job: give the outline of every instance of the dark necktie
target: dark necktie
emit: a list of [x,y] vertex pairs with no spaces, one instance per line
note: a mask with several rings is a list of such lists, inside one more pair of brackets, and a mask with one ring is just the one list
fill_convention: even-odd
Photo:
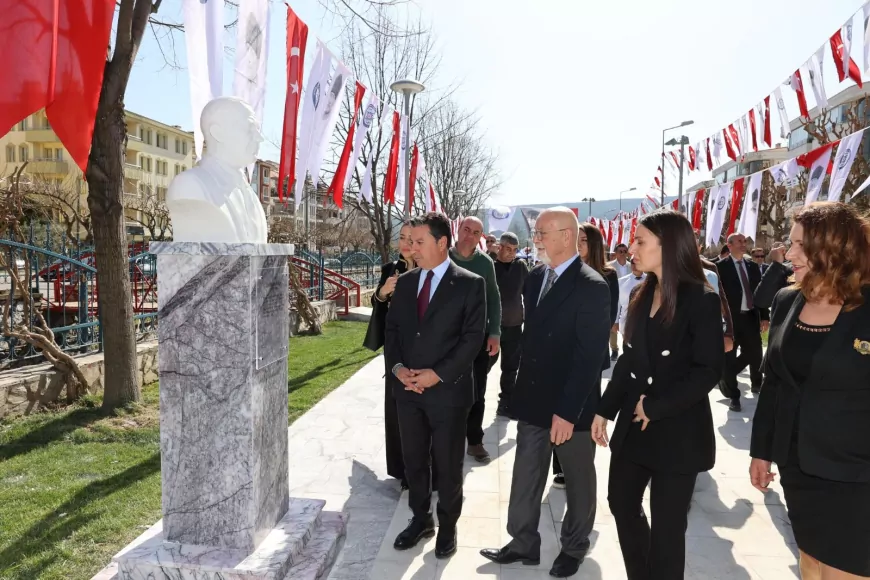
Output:
[[418,320],[421,322],[429,305],[430,299],[431,283],[434,273],[431,269],[426,273],[426,278],[420,291],[417,298],[417,308]]
[[638,281],[643,279],[643,277],[641,276],[636,276],[635,279],[638,280]]
[[748,278],[743,260],[738,261],[738,268],[743,288],[744,295],[746,296],[746,301],[747,307],[750,311],[754,308],[753,299],[753,295],[749,283]]
[[550,290],[554,284],[557,278],[557,276],[554,270],[548,267],[547,274],[547,278],[544,285],[540,296],[538,302],[539,304]]

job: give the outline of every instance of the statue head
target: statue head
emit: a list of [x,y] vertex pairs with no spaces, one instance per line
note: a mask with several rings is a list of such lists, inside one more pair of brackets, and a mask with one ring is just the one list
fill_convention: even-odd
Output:
[[206,146],[206,155],[215,157],[236,168],[246,167],[256,161],[259,147],[263,139],[254,111],[247,103],[237,97],[220,97],[212,100],[203,108],[201,119],[201,127]]

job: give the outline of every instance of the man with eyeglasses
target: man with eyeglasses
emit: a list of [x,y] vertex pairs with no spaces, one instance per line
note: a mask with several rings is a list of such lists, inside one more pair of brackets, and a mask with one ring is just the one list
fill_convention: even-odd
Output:
[[497,259],[499,251],[499,245],[496,237],[492,234],[487,234],[485,237],[486,248],[487,250],[487,255],[495,262]]
[[769,265],[765,263],[766,256],[764,249],[760,248],[753,248],[750,253],[752,260],[758,264],[761,270],[762,276],[766,271]]
[[[621,279],[632,274],[632,265],[628,259],[628,246],[624,244],[618,244],[615,249],[615,259],[608,264],[616,270],[618,279]],[[618,348],[618,341],[619,327],[618,323],[611,328],[610,339],[611,361],[616,361],[619,355]]]

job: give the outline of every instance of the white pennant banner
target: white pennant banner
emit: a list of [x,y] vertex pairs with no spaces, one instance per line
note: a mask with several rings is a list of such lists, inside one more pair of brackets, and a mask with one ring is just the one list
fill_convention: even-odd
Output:
[[366,105],[361,111],[359,117],[359,122],[356,128],[355,138],[350,161],[344,180],[344,188],[347,190],[361,154],[363,144],[368,133],[376,118],[379,104],[379,99],[376,95],[371,94]]
[[708,247],[719,243],[724,223],[725,215],[728,204],[728,196],[729,184],[718,185],[711,193],[712,203],[711,209],[712,213],[708,214],[706,236],[706,244]]
[[831,158],[833,149],[833,146],[828,146],[826,151],[812,164],[808,178],[808,183],[806,193],[805,205],[809,205],[817,200],[822,189],[824,181]]
[[823,70],[823,61],[825,50],[824,44],[807,62],[807,69],[811,87],[818,107],[821,108],[828,108],[829,105],[824,85]]
[[758,214],[760,201],[763,172],[758,172],[750,176],[749,181],[744,200],[738,227],[737,231],[756,242]]
[[[268,0],[247,0],[239,5],[239,11],[237,27],[236,54],[233,87],[233,95],[243,100],[253,108],[258,125],[262,128],[265,102],[267,61],[268,61],[269,17],[270,12]],[[254,163],[248,167],[248,174],[253,178]]]
[[[328,83],[332,57],[322,42],[317,41],[317,50],[305,92],[302,111],[297,163],[296,168],[294,201],[296,210],[300,207],[304,193],[305,180],[312,155],[314,135],[318,128],[323,104],[324,88]],[[312,175],[312,179],[316,185],[316,176]]]
[[787,138],[790,131],[789,124],[789,120],[782,94],[781,88],[778,86],[774,91],[774,98],[779,115],[781,124],[780,135],[783,139]]
[[863,129],[842,139],[837,149],[837,153],[835,158],[833,172],[830,180],[828,196],[828,201],[839,201],[840,195],[848,177],[856,155],[860,146],[864,131]]
[[211,100],[223,95],[223,2],[218,0],[183,0],[183,17],[190,89],[190,93],[195,142],[195,152],[201,159],[203,152],[203,137],[200,118],[204,107]]

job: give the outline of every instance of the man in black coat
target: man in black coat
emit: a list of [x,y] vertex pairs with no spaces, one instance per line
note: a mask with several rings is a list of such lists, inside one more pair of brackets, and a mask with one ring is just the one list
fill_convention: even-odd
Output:
[[430,448],[437,476],[439,530],[435,549],[436,557],[445,558],[456,552],[456,525],[461,513],[466,422],[475,394],[472,365],[485,338],[486,308],[485,284],[482,278],[454,265],[447,255],[451,240],[449,220],[441,214],[430,213],[412,220],[412,249],[415,263],[419,266],[398,278],[386,322],[385,355],[397,404],[403,455],[413,518],[408,526],[395,540],[394,546],[398,551],[414,547],[423,537],[430,537],[435,533],[431,507]]
[[601,369],[606,359],[610,327],[610,289],[602,276],[581,261],[577,253],[578,222],[569,208],[550,208],[541,213],[536,223],[535,243],[544,263],[531,272],[524,287],[525,321],[522,340],[523,354],[513,398],[513,410],[519,421],[508,520],[508,531],[513,540],[504,548],[483,550],[481,554],[488,559],[504,564],[520,561],[537,564],[539,560],[541,539],[538,530],[541,501],[546,484],[554,445],[565,476],[569,507],[562,528],[562,549],[549,574],[556,577],[569,577],[577,571],[589,548],[589,537],[594,522],[596,502],[595,449],[589,433],[599,399]]
[[[761,272],[758,264],[744,257],[746,250],[746,239],[743,234],[735,233],[728,236],[728,245],[731,250],[731,256],[721,260],[716,264],[729,303],[734,329],[734,349],[727,353],[724,376],[720,384],[720,392],[731,399],[730,410],[740,412],[741,406],[737,375],[749,365],[752,392],[757,393],[761,387],[762,377],[761,366],[763,355],[761,334],[769,325],[769,309],[757,307],[754,301],[754,292],[761,280]],[[739,357],[737,353],[738,347],[740,351]]]

